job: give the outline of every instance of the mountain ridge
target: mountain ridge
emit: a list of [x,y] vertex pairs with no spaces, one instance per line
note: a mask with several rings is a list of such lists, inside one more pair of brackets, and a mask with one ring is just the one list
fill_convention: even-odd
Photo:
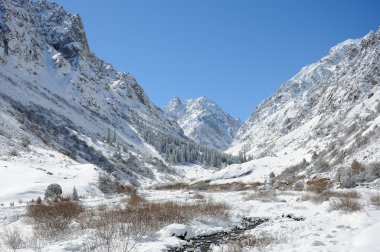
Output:
[[221,108],[215,102],[204,96],[193,99],[189,99],[182,102],[179,97],[175,96],[169,101],[164,108],[165,113],[175,120],[183,130],[184,134],[196,142],[209,147],[223,151],[227,149],[241,124],[240,119],[235,119]]

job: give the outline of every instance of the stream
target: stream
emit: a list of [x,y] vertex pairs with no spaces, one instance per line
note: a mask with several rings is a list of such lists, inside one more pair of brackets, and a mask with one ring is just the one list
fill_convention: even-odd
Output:
[[235,227],[229,231],[221,231],[213,234],[200,236],[192,238],[188,240],[187,244],[183,245],[179,247],[172,248],[167,251],[172,252],[177,252],[196,251],[207,252],[212,244],[217,245],[224,243],[229,240],[233,240],[238,238],[242,234],[246,231],[256,228],[259,225],[269,220],[268,219],[262,218],[243,218],[242,222],[240,226]]

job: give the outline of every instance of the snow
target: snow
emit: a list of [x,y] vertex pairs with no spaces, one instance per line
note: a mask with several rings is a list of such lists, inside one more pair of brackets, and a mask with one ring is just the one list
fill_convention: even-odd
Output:
[[[180,236],[186,234],[186,238],[229,230],[233,227],[238,225],[242,217],[262,217],[269,218],[269,221],[245,232],[246,235],[255,235],[272,234],[278,241],[265,247],[265,251],[376,251],[379,245],[378,236],[380,229],[380,209],[368,204],[368,197],[374,193],[373,189],[362,188],[358,190],[362,196],[360,202],[365,206],[362,211],[351,213],[339,211],[330,211],[329,202],[318,204],[299,200],[305,192],[277,192],[277,201],[248,200],[247,198],[252,192],[248,191],[232,192],[200,192],[207,198],[211,198],[215,201],[228,203],[231,207],[229,220],[219,220],[208,217],[195,219],[187,223],[173,223],[144,238],[137,244],[136,251],[165,251],[172,246],[180,246],[184,241],[172,235]],[[24,236],[30,235],[32,226],[24,217],[15,221],[13,216],[22,214],[26,206],[1,206],[1,210],[6,219],[0,220],[0,235],[6,226],[8,230],[14,228],[21,230]],[[196,202],[187,191],[166,191],[142,190],[141,192],[147,199],[152,201],[173,200],[179,202]],[[45,245],[42,251],[58,251],[77,250],[82,248],[85,236],[78,236],[61,241],[53,242]],[[99,197],[90,197],[82,202],[87,206],[92,206],[104,204],[116,204],[121,198],[106,199]],[[295,221],[287,216],[305,217],[303,221]],[[263,251],[259,248],[247,248],[246,251]],[[214,246],[212,251],[220,251],[221,246]]]
[[178,237],[179,236],[185,237],[183,238],[185,239],[189,239],[194,237],[195,235],[193,230],[188,226],[183,224],[174,223],[167,226],[165,227],[159,231],[158,232],[161,238],[168,238],[174,236]]
[[183,130],[186,136],[198,143],[209,147],[223,151],[229,147],[233,140],[241,124],[240,119],[235,119],[227,113],[213,101],[203,96],[195,99],[188,99],[183,102],[177,97],[175,97],[167,103],[164,109],[165,113],[176,121]]
[[99,174],[98,168],[90,164],[80,164],[59,153],[44,149],[34,148],[32,153],[21,153],[19,157],[11,157],[0,159],[0,203],[22,200],[30,200],[39,197],[43,198],[45,190],[49,184],[54,183],[60,184],[63,190],[63,194],[71,194],[74,186],[76,187],[80,195],[97,195],[101,194],[97,187],[97,181]]
[[353,247],[352,251],[375,251],[379,249],[380,247],[380,240],[378,239],[378,235],[380,232],[380,226],[379,219],[375,224],[369,227],[365,228],[354,238],[353,243]]
[[302,162],[305,155],[302,151],[300,152],[294,151],[293,153],[286,155],[278,157],[266,157],[249,161],[245,163],[239,164],[233,164],[213,173],[209,176],[201,177],[200,180],[210,180],[212,184],[219,184],[237,182],[249,183],[256,182],[263,182],[268,179],[268,175],[272,172],[278,175],[284,170],[290,166],[298,164]]
[[[70,194],[76,186],[84,207],[95,209],[101,205],[122,207],[129,200],[127,195],[104,196],[97,187],[98,176],[104,172],[100,164],[77,154],[73,160],[61,153],[68,149],[80,152],[79,143],[94,152],[93,156],[110,161],[121,182],[130,185],[133,181],[140,185],[139,193],[150,201],[159,202],[168,201],[197,203],[194,193],[201,193],[205,198],[231,205],[228,219],[219,219],[212,216],[201,216],[184,223],[173,223],[142,238],[135,247],[137,251],[163,251],[186,242],[172,235],[191,237],[229,230],[240,224],[243,217],[264,217],[270,220],[245,234],[272,234],[278,237],[278,241],[265,248],[272,251],[376,251],[380,246],[378,235],[380,231],[380,210],[369,204],[368,197],[379,190],[379,180],[369,184],[367,188],[358,188],[364,209],[354,213],[331,211],[329,201],[318,205],[301,199],[305,192],[277,192],[276,198],[256,199],[249,197],[252,192],[172,191],[153,190],[154,186],[177,182],[192,183],[208,179],[211,184],[264,182],[272,171],[277,175],[287,168],[304,160],[311,161],[312,152],[321,152],[333,144],[350,153],[339,165],[348,167],[354,158],[365,163],[380,161],[379,113],[380,83],[378,58],[380,31],[370,33],[362,39],[346,41],[332,48],[327,56],[315,63],[305,67],[289,81],[283,84],[275,94],[263,102],[238,131],[241,123],[222,110],[217,104],[203,96],[183,102],[176,96],[166,107],[165,111],[172,119],[152,103],[131,74],[120,72],[91,53],[80,17],[66,12],[60,6],[46,2],[1,1],[0,19],[7,15],[7,30],[2,35],[9,37],[10,54],[6,55],[0,51],[0,238],[8,230],[19,230],[24,238],[32,237],[33,223],[25,216],[27,201],[43,196],[47,186],[52,183],[61,184],[64,194]],[[237,155],[240,151],[253,155],[255,159],[242,164],[234,164],[219,170],[199,165],[186,164],[170,166],[154,148],[143,141],[138,130],[138,123],[143,123],[156,130],[186,141],[184,134],[196,142]],[[80,229],[78,222],[72,222],[68,237],[47,242],[41,251],[76,251],[84,249],[88,233]],[[113,155],[123,147],[127,149],[121,155],[125,162],[136,157],[138,166],[133,172],[130,163],[119,169],[113,161]],[[49,122],[41,131],[57,141],[46,143],[34,130],[33,125],[25,124],[26,118],[34,119],[37,125]],[[102,140],[109,129],[115,131],[117,142],[112,144]],[[156,165],[159,160],[175,172],[162,171]],[[355,149],[360,135],[367,143]],[[73,135],[77,140],[68,147],[64,145]],[[21,145],[24,138],[30,139],[30,146]],[[305,217],[302,222],[285,216]],[[4,241],[0,239],[0,250],[5,249]],[[353,125],[357,125],[350,134],[346,131]],[[213,251],[224,250],[219,246],[214,246]],[[65,135],[58,130],[70,132]],[[327,152],[326,157],[334,158]],[[251,248],[255,252],[261,248]]]
[[[379,102],[380,97],[379,87],[380,77],[377,73],[380,66],[377,59],[380,46],[380,29],[376,32],[372,32],[360,39],[348,40],[332,48],[326,56],[317,62],[303,68],[293,78],[286,82],[270,97],[261,103],[239,130],[232,144],[226,152],[237,155],[241,150],[258,158],[284,152],[290,153],[294,150],[303,149],[305,153],[319,152],[326,149],[328,145],[343,142],[343,148],[349,144],[342,135],[355,120],[358,125],[372,124],[369,130],[379,123],[374,108]],[[363,133],[360,126],[351,134]],[[370,143],[379,137],[371,135]]]

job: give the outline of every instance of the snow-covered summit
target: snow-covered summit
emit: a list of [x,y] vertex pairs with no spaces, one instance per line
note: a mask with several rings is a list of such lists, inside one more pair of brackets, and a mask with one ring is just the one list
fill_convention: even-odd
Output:
[[[163,158],[143,140],[141,130],[142,126],[178,139],[187,140],[181,128],[150,100],[134,77],[127,73],[118,71],[92,53],[89,47],[83,25],[80,17],[66,12],[60,5],[44,1],[6,0],[0,2],[0,115],[2,119],[0,126],[0,155],[5,155],[13,148],[17,149],[22,138],[31,139],[33,145],[67,154],[81,162],[89,162],[117,175],[125,181],[146,178],[158,180],[150,169],[148,164],[153,163],[157,166],[157,161]],[[3,135],[14,136],[9,139]],[[108,143],[104,144],[104,138]]]
[[[286,159],[287,154],[297,152],[301,157],[309,158],[313,152],[319,153],[324,152],[326,156],[335,165],[351,160],[355,156],[360,159],[374,155],[368,155],[371,151],[369,146],[375,146],[379,138],[376,128],[380,121],[379,115],[380,111],[380,29],[376,32],[372,31],[361,39],[349,40],[342,42],[331,49],[327,55],[317,62],[302,68],[300,72],[280,87],[277,92],[261,103],[239,130],[228,152],[236,154],[242,151],[252,155],[257,158],[272,156],[278,156]],[[368,154],[358,153],[367,149]],[[348,156],[348,153],[356,153]]]
[[168,102],[164,109],[167,114],[175,120],[176,120],[183,130],[186,136],[201,144],[220,150],[224,150],[228,148],[241,124],[240,120],[235,119],[221,108],[214,102],[206,97],[202,96],[195,99],[190,99],[183,102],[177,97]]

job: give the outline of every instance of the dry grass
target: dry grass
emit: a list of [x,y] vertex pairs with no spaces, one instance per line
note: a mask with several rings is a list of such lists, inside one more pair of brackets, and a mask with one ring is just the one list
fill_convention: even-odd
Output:
[[259,182],[256,182],[248,184],[239,182],[228,183],[224,184],[209,184],[209,182],[205,181],[201,181],[193,184],[175,183],[177,184],[167,185],[156,188],[158,190],[182,190],[211,191],[238,191],[253,190],[257,190],[257,188],[263,184]]
[[302,200],[305,201],[312,201],[313,203],[317,203],[319,204],[325,201],[331,200],[329,199],[333,197],[338,198],[347,198],[356,199],[361,198],[361,194],[354,190],[350,191],[336,191],[328,190],[321,193],[310,193],[310,192],[302,196]]
[[189,185],[184,183],[176,183],[174,184],[166,185],[159,187],[156,188],[156,190],[182,190],[189,189]]
[[[228,218],[229,205],[223,203],[219,203],[209,200],[204,200],[193,203],[179,203],[170,201],[164,202],[150,202],[138,195],[131,197],[129,204],[124,208],[111,208],[113,209],[106,208],[98,209],[86,212],[86,216],[82,218],[81,222],[82,228],[96,228],[110,221],[103,221],[103,219],[111,219],[116,223],[127,223],[137,228],[132,232],[143,234],[149,232],[158,230],[172,223],[185,223],[197,217],[208,216],[216,218],[224,219]],[[103,216],[104,218],[99,219],[98,216]],[[109,218],[106,216],[112,216]]]
[[[228,241],[227,243],[222,245],[222,251],[237,252],[246,251],[243,249],[248,248],[257,248],[260,250],[270,245],[272,245],[284,242],[287,239],[281,235],[272,234],[267,232],[263,232],[255,235],[246,235],[233,240]],[[226,251],[225,249],[226,246]]]
[[251,200],[270,201],[271,201],[275,200],[277,195],[275,190],[267,190],[263,191],[260,191],[254,192],[248,195],[244,198],[246,201]]
[[204,195],[200,193],[197,193],[193,195],[192,198],[195,199],[201,200],[205,199],[205,196]]
[[332,201],[330,204],[330,209],[333,210],[340,210],[344,211],[351,212],[359,211],[363,209],[363,206],[357,199],[344,197]]
[[137,194],[131,196],[129,204],[124,208],[106,208],[104,207],[86,211],[82,216],[80,220],[80,225],[82,229],[91,231],[86,242],[86,251],[114,251],[123,247],[122,251],[132,251],[135,247],[137,243],[142,237],[153,233],[172,223],[186,223],[197,217],[209,216],[215,218],[228,218],[228,212],[229,206],[225,204],[216,202],[203,200],[196,203],[157,202],[149,202]]
[[375,206],[380,207],[380,193],[375,194],[377,195],[372,195],[370,198],[370,200],[371,204]]
[[315,177],[305,183],[307,184],[307,190],[313,192],[320,193],[329,189],[330,187],[331,189],[331,180],[327,178],[319,178]]

